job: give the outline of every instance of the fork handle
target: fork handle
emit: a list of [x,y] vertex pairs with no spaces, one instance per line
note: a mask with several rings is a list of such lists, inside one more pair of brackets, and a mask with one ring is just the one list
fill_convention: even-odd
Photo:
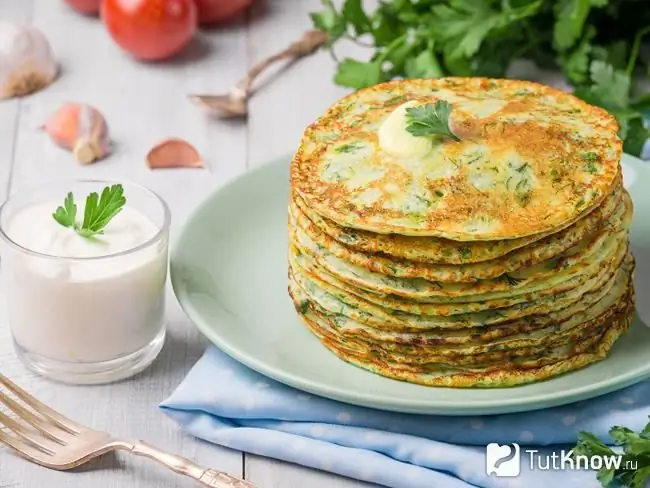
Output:
[[192,461],[180,456],[166,452],[144,442],[140,441],[135,443],[124,444],[118,447],[126,450],[135,455],[146,457],[170,469],[175,472],[189,477],[194,479],[205,486],[215,488],[259,488],[249,482],[233,476],[227,473],[212,469],[206,469],[201,467]]

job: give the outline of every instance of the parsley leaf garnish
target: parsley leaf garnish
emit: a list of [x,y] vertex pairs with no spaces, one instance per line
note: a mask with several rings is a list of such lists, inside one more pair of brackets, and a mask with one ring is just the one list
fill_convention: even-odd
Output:
[[52,217],[60,224],[65,227],[75,227],[76,223],[76,219],[77,207],[74,201],[73,193],[69,192],[66,197],[64,201],[64,205],[58,207]]
[[100,197],[95,191],[87,195],[83,220],[81,224],[76,221],[77,207],[74,201],[73,193],[69,192],[65,198],[63,206],[59,206],[53,214],[53,218],[61,225],[65,227],[71,228],[79,235],[87,238],[104,233],[104,229],[113,218],[121,211],[127,201],[123,195],[123,186],[119,184],[104,187]]
[[438,100],[433,104],[426,104],[406,109],[406,117],[407,123],[406,130],[414,136],[445,136],[457,141],[461,140],[451,130],[449,126],[449,121],[451,110],[451,105],[447,102],[442,100]]

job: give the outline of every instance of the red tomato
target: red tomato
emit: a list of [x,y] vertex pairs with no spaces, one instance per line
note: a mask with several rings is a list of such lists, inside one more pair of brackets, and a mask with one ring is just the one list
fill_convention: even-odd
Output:
[[252,5],[252,0],[194,0],[198,7],[199,19],[199,23],[204,24],[213,24],[223,22],[229,20]]
[[181,51],[191,40],[197,28],[197,9],[193,0],[103,0],[101,7],[101,17],[107,29],[114,40],[120,47],[140,60],[157,60],[167,58]]
[[101,0],[65,0],[73,9],[81,13],[86,14],[95,14],[99,13]]

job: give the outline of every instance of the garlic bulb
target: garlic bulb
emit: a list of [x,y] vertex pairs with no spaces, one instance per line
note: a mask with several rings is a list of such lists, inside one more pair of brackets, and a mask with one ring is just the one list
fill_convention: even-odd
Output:
[[95,108],[87,104],[67,102],[51,115],[42,127],[56,144],[73,152],[77,161],[82,164],[88,164],[104,158],[110,154],[111,148],[107,123],[103,115]]
[[33,27],[15,25],[8,22],[0,22],[0,99],[27,95],[48,86],[55,78],[57,74],[57,65],[52,53],[49,43],[41,31]]

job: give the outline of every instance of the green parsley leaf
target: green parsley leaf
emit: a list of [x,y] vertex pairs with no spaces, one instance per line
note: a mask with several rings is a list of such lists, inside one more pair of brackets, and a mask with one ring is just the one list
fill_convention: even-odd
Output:
[[348,24],[352,26],[357,36],[360,36],[365,34],[371,32],[372,28],[370,20],[363,9],[362,0],[346,0],[342,8],[342,15],[346,20]]
[[[611,65],[617,70],[625,70],[628,64],[629,48],[628,44],[623,41],[617,41],[607,45],[595,46],[592,50],[592,58],[595,60],[599,60]],[[592,30],[595,31],[592,26]]]
[[456,141],[461,141],[451,130],[449,126],[449,120],[452,108],[448,102],[442,100],[438,100],[433,104],[427,104],[406,109],[407,131],[415,136],[446,136]]
[[103,230],[111,219],[120,212],[127,200],[123,196],[123,186],[118,184],[103,189],[100,197],[94,192],[87,197],[84,213],[84,217],[82,225],[78,232],[81,235],[88,237],[98,234],[102,234]]
[[642,117],[640,116],[627,122],[625,129],[626,128],[623,148],[624,152],[635,155],[641,154],[646,142],[650,137],[650,129],[645,126]]
[[483,41],[491,30],[498,25],[498,13],[492,9],[489,2],[473,2],[453,1],[446,4],[434,5],[433,11],[437,18],[436,29],[438,37],[446,47],[445,51],[449,53],[450,59],[455,59],[473,56],[479,49]]
[[337,40],[345,34],[346,30],[346,22],[344,17],[339,13],[331,0],[323,0],[324,11],[320,12],[311,13],[310,16],[315,27],[328,35],[330,39],[330,44]]
[[386,80],[386,77],[382,70],[381,63],[377,62],[363,62],[347,58],[339,64],[335,78],[335,82],[342,86],[358,89],[374,85]]
[[650,479],[650,466],[646,466],[639,469],[633,473],[631,485],[635,488],[643,488],[648,480]]
[[562,62],[562,70],[566,78],[573,84],[582,84],[588,82],[589,78],[590,55],[592,54],[593,48],[591,42],[596,34],[596,30],[590,26],[581,40],[571,51],[562,54],[560,58]]
[[425,50],[415,57],[411,57],[406,60],[405,73],[408,78],[435,78],[443,76],[444,73],[442,69],[435,53],[431,50]]
[[431,26],[434,35],[444,44],[444,50],[452,60],[462,58],[470,58],[478,52],[485,39],[493,32],[500,31],[510,25],[536,13],[542,4],[541,0],[533,1],[516,8],[511,7],[500,10],[493,6],[493,2],[484,0],[471,2],[464,0],[450,0],[431,7],[434,15]]
[[620,468],[606,467],[606,463],[603,463],[604,467],[597,472],[597,479],[604,488],[619,486],[633,488],[643,488],[650,477],[650,424],[649,422],[641,432],[637,433],[626,427],[615,426],[610,429],[609,434],[614,444],[622,447],[622,453],[614,451],[601,440],[589,432],[579,432],[578,441],[572,452],[573,457],[577,456],[596,457],[622,456]]
[[607,0],[560,0],[555,6],[555,14],[556,20],[554,26],[554,41],[557,48],[561,51],[572,47],[582,34],[584,25],[592,7],[598,8],[606,6]]
[[628,106],[631,83],[631,77],[623,71],[619,70],[615,70],[613,66],[602,61],[595,60],[590,64],[590,73],[591,85],[587,87],[581,87],[576,89],[575,94],[586,101],[610,110],[624,108]]
[[[371,17],[371,22],[373,27],[372,31],[372,35],[374,39],[375,46],[380,47],[388,46],[398,38],[403,36],[407,32],[407,28],[401,17],[403,6],[397,5],[393,2],[379,2],[377,9]],[[407,2],[399,2],[402,3],[409,3]]]
[[554,40],[555,44],[559,50],[567,49],[573,46],[575,41],[579,38],[585,21],[591,7],[589,0],[562,0],[555,5],[555,13],[556,21],[554,27]]
[[637,111],[642,112],[650,111],[650,92],[649,92],[639,97],[635,98],[631,105],[632,108]]
[[77,207],[74,201],[73,193],[69,192],[66,197],[64,201],[64,205],[58,207],[52,217],[61,225],[65,227],[75,228],[76,222]]
[[599,106],[609,111],[617,120],[620,126],[619,136],[624,140],[624,151],[634,155],[639,155],[646,140],[650,135],[643,123],[643,113],[630,104],[631,78],[625,71],[617,70],[611,65],[601,61],[592,61],[590,69],[591,84],[576,88],[574,94],[591,104]]
[[92,237],[99,234],[103,234],[103,230],[107,225],[122,209],[126,202],[123,192],[123,188],[121,184],[116,184],[109,187],[105,187],[101,193],[101,197],[95,192],[89,194],[86,199],[83,222],[79,225],[76,221],[77,206],[74,203],[74,198],[72,192],[68,193],[64,201],[63,207],[58,207],[52,217],[61,225],[74,229],[77,234],[84,237]]

